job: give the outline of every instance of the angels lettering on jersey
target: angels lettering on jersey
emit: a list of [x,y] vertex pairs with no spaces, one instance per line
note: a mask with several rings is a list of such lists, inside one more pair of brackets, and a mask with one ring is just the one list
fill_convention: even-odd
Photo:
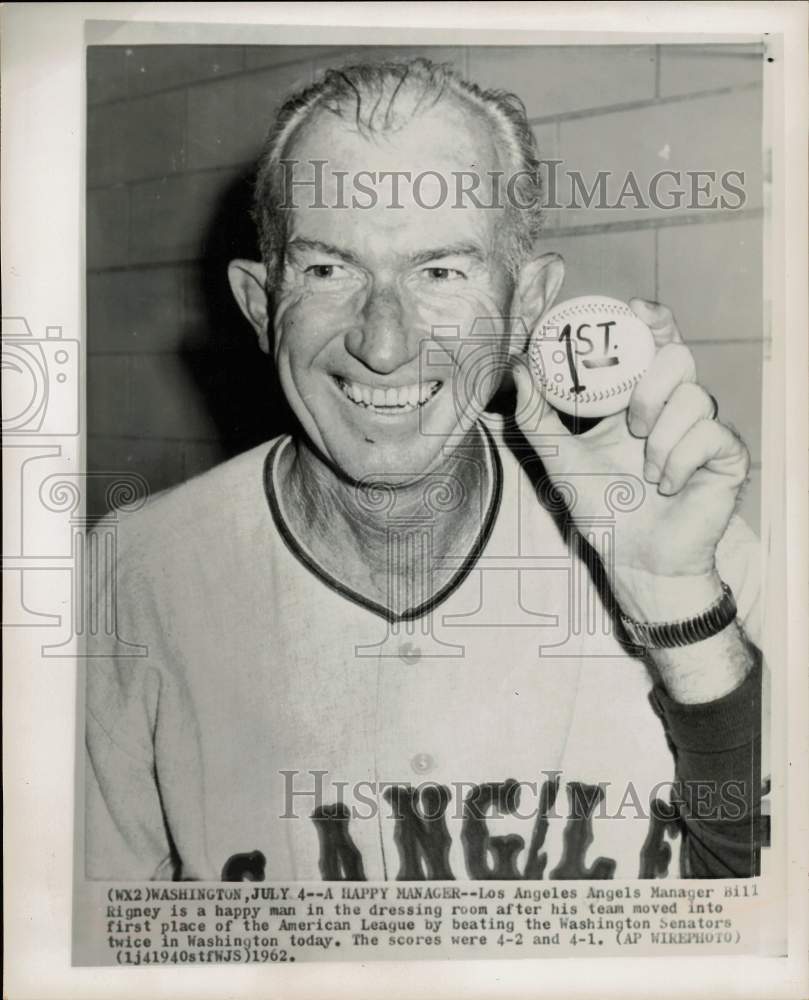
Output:
[[[352,835],[352,822],[391,822],[396,852],[388,878],[404,881],[420,880],[609,879],[616,877],[618,859],[598,851],[598,836],[606,822],[617,828],[624,844],[635,845],[635,872],[621,872],[617,877],[661,878],[680,875],[677,864],[681,820],[676,806],[657,796],[650,799],[645,808],[634,787],[628,785],[611,815],[608,798],[614,799],[608,787],[574,782],[563,784],[558,773],[548,773],[541,783],[512,780],[459,786],[390,784],[382,794],[387,807],[378,818],[371,808],[361,809],[339,801],[319,805],[308,818],[310,830],[304,830],[317,854],[317,867],[324,881],[365,881],[367,872],[363,856]],[[273,879],[271,854],[256,848],[228,857],[221,871],[222,881],[261,881]],[[368,794],[356,797],[368,807],[374,806]],[[734,805],[731,793],[724,807],[732,812]],[[452,855],[460,845],[461,867]],[[292,822],[302,819],[291,812],[285,818]],[[493,832],[506,825],[510,832]],[[287,791],[296,794],[290,783]]]

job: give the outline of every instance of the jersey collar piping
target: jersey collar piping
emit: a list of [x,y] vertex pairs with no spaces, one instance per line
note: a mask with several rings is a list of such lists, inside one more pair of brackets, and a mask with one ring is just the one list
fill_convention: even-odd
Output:
[[471,571],[485,548],[494,526],[501,503],[503,471],[496,444],[488,428],[482,422],[478,424],[484,438],[491,471],[491,488],[488,506],[479,535],[463,563],[449,581],[428,600],[400,614],[395,613],[383,605],[368,599],[346,586],[320,566],[309,551],[295,537],[284,516],[276,480],[276,471],[281,454],[292,439],[288,436],[280,438],[269,451],[264,464],[264,489],[270,511],[277,530],[292,555],[326,585],[346,599],[376,614],[390,622],[413,621],[432,611],[458,589]]

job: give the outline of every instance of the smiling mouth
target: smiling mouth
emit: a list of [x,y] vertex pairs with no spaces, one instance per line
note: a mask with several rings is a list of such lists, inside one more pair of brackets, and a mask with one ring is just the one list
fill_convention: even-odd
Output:
[[419,409],[424,406],[437,394],[443,383],[437,380],[415,383],[409,386],[393,387],[379,387],[335,376],[335,380],[343,394],[353,404],[379,414],[391,415],[408,413]]

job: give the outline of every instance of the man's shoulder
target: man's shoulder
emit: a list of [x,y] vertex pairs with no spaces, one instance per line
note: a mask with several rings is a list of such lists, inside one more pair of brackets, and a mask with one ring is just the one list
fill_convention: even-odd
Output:
[[268,455],[279,439],[275,438],[236,456],[180,484],[153,495],[137,510],[112,510],[95,529],[114,528],[118,536],[118,551],[122,557],[129,551],[166,553],[186,545],[200,546],[229,535],[266,514],[267,507],[264,489],[264,467]]

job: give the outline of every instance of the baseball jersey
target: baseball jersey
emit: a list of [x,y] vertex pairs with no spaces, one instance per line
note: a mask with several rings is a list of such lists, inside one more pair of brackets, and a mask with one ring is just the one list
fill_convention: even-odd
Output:
[[[489,491],[481,500],[479,536],[467,557],[450,566],[450,582],[397,617],[355,593],[325,569],[291,528],[278,471],[292,439],[279,437],[153,499],[138,513],[111,515],[115,536],[116,646],[87,659],[86,873],[88,878],[238,880],[576,878],[679,877],[686,829],[671,808],[675,761],[647,667],[616,640],[610,616],[580,555],[564,536],[552,504],[540,502],[533,470],[504,443],[502,419],[487,415],[480,425]],[[740,618],[753,641],[758,637],[757,539],[735,517],[718,549],[718,569],[735,594]],[[432,523],[400,524],[391,511],[389,546],[430,545]],[[608,517],[594,526],[591,541],[609,537]]]

